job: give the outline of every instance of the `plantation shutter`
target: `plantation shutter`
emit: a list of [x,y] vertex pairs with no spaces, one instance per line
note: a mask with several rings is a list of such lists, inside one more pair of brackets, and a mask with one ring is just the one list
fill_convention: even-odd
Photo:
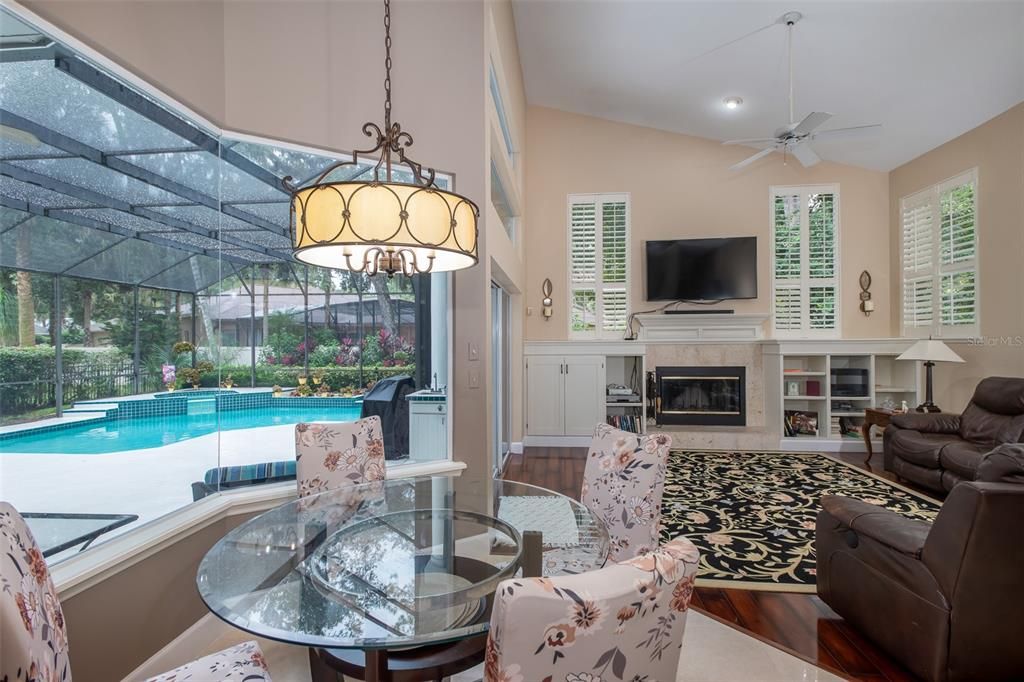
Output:
[[976,288],[976,184],[972,172],[968,177],[962,176],[939,186],[939,229],[940,251],[939,257],[941,323],[944,335],[961,333],[963,329],[970,333],[976,328],[977,317],[976,310],[977,293]]
[[916,337],[935,336],[969,336],[978,334],[978,295],[976,197],[977,184],[976,171],[973,170],[901,200],[902,330],[904,336]]
[[838,331],[838,190],[834,186],[773,188],[772,201],[773,243],[773,321],[776,335],[792,337],[821,336],[836,336]]
[[569,197],[570,315],[570,332],[573,337],[617,337],[625,331],[628,314],[628,226],[629,220],[628,199],[627,195],[574,195]]
[[935,283],[934,261],[935,257],[932,207],[929,191],[903,200],[901,204],[901,221],[903,277],[903,319],[904,335],[915,335],[909,330],[922,329],[930,331],[933,323],[933,291]]

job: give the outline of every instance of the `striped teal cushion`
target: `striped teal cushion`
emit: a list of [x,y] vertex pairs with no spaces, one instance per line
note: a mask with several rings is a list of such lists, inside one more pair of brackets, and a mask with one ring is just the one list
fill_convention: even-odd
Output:
[[289,460],[246,465],[223,467],[208,470],[204,476],[204,482],[211,486],[226,486],[260,482],[271,480],[284,480],[296,477],[296,464],[295,460]]

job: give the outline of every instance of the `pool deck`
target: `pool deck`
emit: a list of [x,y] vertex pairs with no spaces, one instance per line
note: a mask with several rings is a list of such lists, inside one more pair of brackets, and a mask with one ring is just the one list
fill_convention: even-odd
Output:
[[75,455],[4,452],[0,460],[0,497],[23,511],[43,512],[114,513],[139,514],[139,522],[146,522],[192,502],[191,483],[201,479],[206,470],[216,467],[294,459],[294,425],[287,424],[213,433],[159,447],[102,454]]

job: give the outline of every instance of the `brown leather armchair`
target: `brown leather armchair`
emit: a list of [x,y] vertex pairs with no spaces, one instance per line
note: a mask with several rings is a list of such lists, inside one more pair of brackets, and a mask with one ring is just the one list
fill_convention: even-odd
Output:
[[978,480],[957,485],[949,495],[933,524],[911,519],[855,499],[833,496],[823,497],[816,528],[818,595],[849,623],[921,678],[942,682],[1022,679],[1024,675],[1024,650],[1019,633],[1024,622],[1024,444],[1002,445],[984,457],[978,468]]
[[980,381],[970,403],[962,414],[932,413],[910,413],[894,416],[884,434],[884,468],[898,476],[935,491],[946,492],[959,482],[974,480],[977,467],[983,456],[999,445],[1024,441],[1024,378],[991,377]]

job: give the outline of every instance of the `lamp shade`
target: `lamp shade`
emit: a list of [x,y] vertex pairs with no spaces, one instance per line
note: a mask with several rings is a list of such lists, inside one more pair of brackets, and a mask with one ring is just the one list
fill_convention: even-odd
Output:
[[477,262],[477,207],[473,202],[457,194],[436,188],[393,182],[335,182],[314,185],[297,191],[292,198],[293,226],[293,243],[296,259],[310,264],[332,268],[345,267],[348,260],[362,265],[371,250],[400,251],[414,255],[419,267],[436,272],[455,270],[472,266]]
[[945,344],[941,341],[930,339],[926,339],[917,342],[897,358],[897,360],[905,360],[935,362],[947,362],[961,363],[966,362]]

